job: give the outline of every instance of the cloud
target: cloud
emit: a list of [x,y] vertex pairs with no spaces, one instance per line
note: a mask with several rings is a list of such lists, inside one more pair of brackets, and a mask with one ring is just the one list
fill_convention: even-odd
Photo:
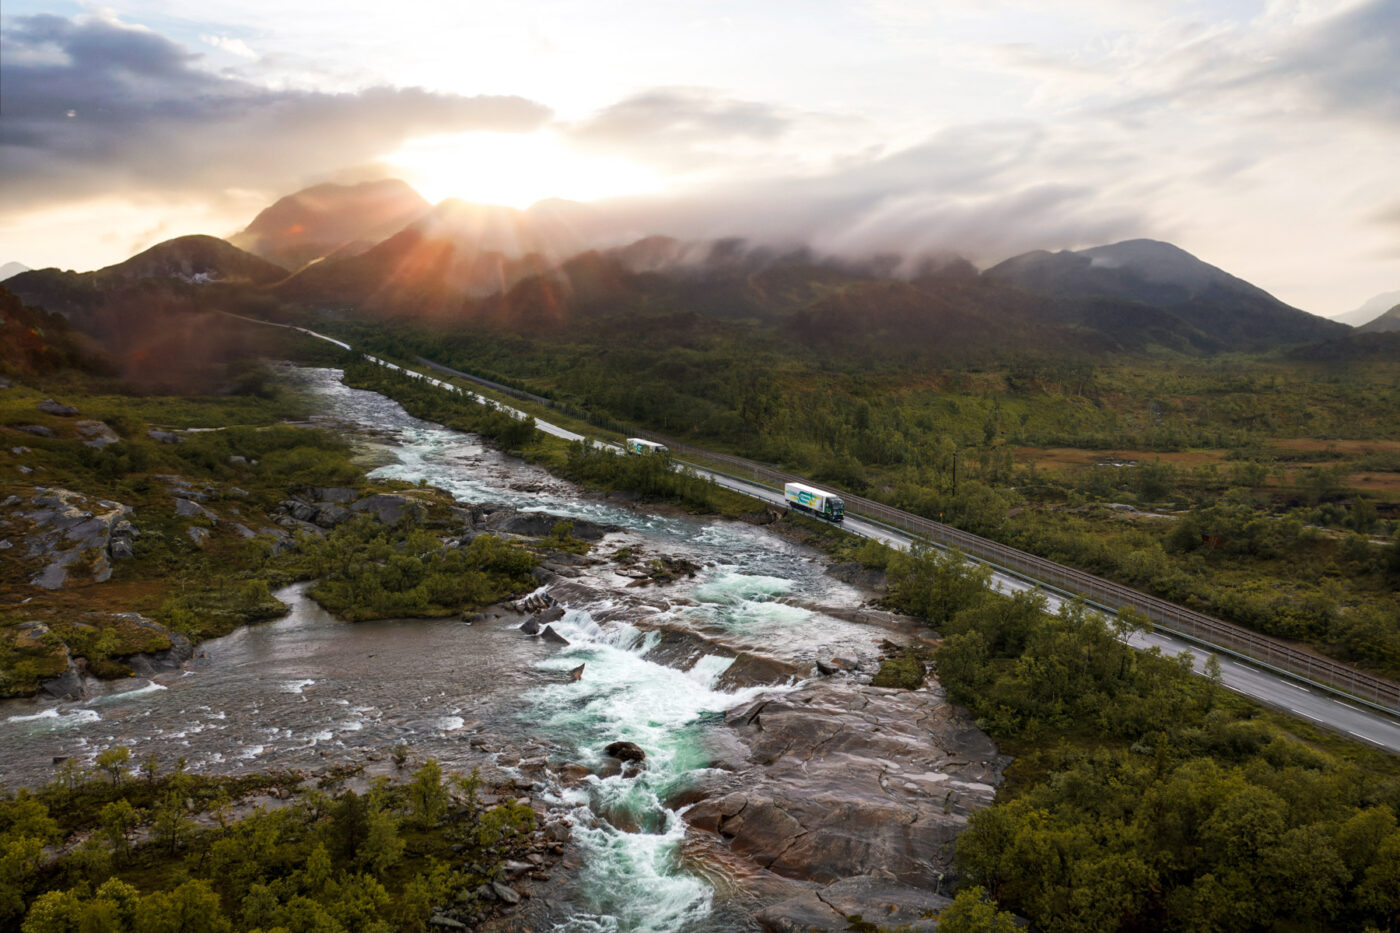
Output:
[[793,123],[793,116],[770,104],[735,99],[708,88],[659,88],[643,92],[606,107],[591,118],[565,128],[565,137],[580,148],[624,154],[630,157],[646,159],[672,169],[687,170],[712,164],[747,144],[769,145],[784,135]]
[[202,41],[211,46],[220,49],[236,56],[248,59],[256,59],[259,55],[241,39],[214,35],[204,35],[200,37]]
[[[1067,171],[1061,163],[1089,161],[1071,141],[1034,124],[989,122],[945,128],[916,145],[886,155],[864,153],[819,172],[800,176],[771,174],[697,186],[682,194],[619,199],[597,205],[573,221],[580,232],[596,241],[621,244],[648,234],[662,233],[683,238],[741,237],[778,247],[808,245],[822,253],[859,257],[895,253],[912,260],[921,256],[955,254],[986,264],[1029,249],[1097,245],[1160,227],[1136,201],[1126,199],[1111,180],[1085,181],[1086,171]],[[1088,164],[1088,175],[1099,171],[1100,163]],[[1098,153],[1100,160],[1112,161],[1113,153]]]
[[476,130],[523,132],[542,126],[552,115],[544,105],[515,96],[466,96],[382,85],[347,94],[268,88],[240,78],[213,74],[199,68],[200,56],[154,32],[99,18],[71,19],[46,14],[8,19],[0,52],[0,195],[13,210],[119,192],[128,196],[197,194],[210,199],[226,188],[281,190],[345,165],[370,161],[418,135]]
[[1252,83],[1293,80],[1309,91],[1318,104],[1327,109],[1374,118],[1400,125],[1400,27],[1400,4],[1390,0],[1368,0],[1320,22],[1281,49],[1276,59],[1251,76]]

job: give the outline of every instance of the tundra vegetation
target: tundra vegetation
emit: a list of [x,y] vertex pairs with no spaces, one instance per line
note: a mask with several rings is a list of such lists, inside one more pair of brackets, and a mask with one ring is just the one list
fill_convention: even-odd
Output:
[[445,773],[429,758],[404,785],[376,778],[360,793],[345,785],[351,774],[328,775],[315,783],[289,773],[228,777],[194,776],[177,763],[148,762],[136,775],[113,753],[101,773],[84,773],[69,761],[47,787],[0,794],[0,926],[26,933],[224,933],[283,930],[352,931],[425,931],[436,907],[454,903],[457,911],[488,917],[497,902],[481,894],[482,886],[503,878],[506,861],[526,855],[536,820],[530,807],[513,801],[487,807],[479,798],[479,777]]
[[[953,555],[925,549],[903,554],[869,541],[857,545],[834,528],[800,519],[821,546],[888,573],[890,607],[926,619],[945,637],[934,658],[940,681],[1016,759],[997,804],[974,817],[956,846],[963,887],[941,921],[949,930],[1012,930],[1011,912],[1029,918],[1036,930],[1100,930],[1393,929],[1400,920],[1400,767],[1393,758],[1252,705],[1224,689],[1215,677],[1194,676],[1188,660],[1130,648],[1126,637],[1145,621],[1126,616],[1112,622],[1074,602],[1052,614],[1038,592],[1003,595],[989,588],[988,571]],[[402,375],[379,379],[367,372],[367,385],[422,405],[425,416],[444,394]],[[911,654],[888,660],[879,675],[890,686],[916,687],[924,669],[920,658]],[[644,467],[650,459],[599,455],[599,462],[618,471]],[[1378,548],[1370,571],[1385,577],[1389,552]],[[1278,526],[1258,516],[1265,535]],[[977,495],[1001,495],[989,483]]]
[[880,553],[863,547],[866,562],[887,567],[890,606],[928,620],[944,637],[934,656],[939,681],[1016,760],[993,807],[973,814],[955,849],[964,889],[949,929],[998,929],[988,898],[1045,931],[1330,929],[1394,930],[1400,918],[1400,768],[1395,759],[1266,711],[1222,688],[1217,678],[1192,675],[1188,659],[1132,649],[1125,639],[1141,621],[1128,616],[1111,621],[1075,602],[1051,613],[1039,592],[1001,593],[988,587],[987,572],[953,552]]
[[[7,504],[0,536],[9,542],[0,570],[0,642],[0,696],[33,695],[42,681],[62,674],[73,657],[98,678],[130,676],[129,657],[167,651],[175,634],[197,642],[285,612],[271,592],[290,582],[315,579],[312,597],[347,619],[439,616],[474,609],[535,586],[530,571],[539,558],[534,550],[484,534],[460,549],[449,544],[462,525],[449,496],[439,490],[368,480],[354,449],[337,433],[305,424],[309,405],[263,364],[232,363],[226,391],[216,395],[162,394],[115,379],[95,365],[72,365],[70,354],[56,356],[64,365],[23,372],[0,395],[0,500]],[[136,532],[128,559],[112,560],[112,578],[99,584],[76,575],[61,589],[48,592],[30,584],[46,557],[28,554],[30,502],[39,488],[67,490],[130,507]],[[273,530],[283,502],[313,486],[404,496],[419,506],[391,525],[362,516],[327,529]],[[48,414],[36,406],[48,398],[70,406],[120,439],[100,447],[88,446],[74,428],[75,416]],[[339,350],[327,357],[321,342],[299,337],[281,346],[282,354],[315,363],[340,359]],[[53,437],[17,430],[30,424],[45,428]]]
[[880,354],[872,347],[814,346],[753,323],[640,312],[627,315],[628,340],[617,340],[621,320],[584,321],[531,336],[480,327],[344,326],[346,335],[407,361],[418,355],[547,397],[560,409],[618,431],[657,434],[756,459],[1113,579],[1274,636],[1299,642],[1391,677],[1400,672],[1400,436],[1400,362],[1382,355],[1333,359],[1318,351],[1198,358],[1167,354],[1086,356],[1071,352],[951,361]]
[[[613,427],[630,424],[763,460],[1090,569],[1393,674],[1400,670],[1396,491],[1400,366],[1385,358],[1077,359],[984,359],[957,367],[868,349],[792,343],[743,321],[689,323],[664,313],[563,336],[346,327],[348,338],[402,360],[416,353],[534,391]],[[1246,703],[1177,660],[1127,647],[1132,618],[1111,623],[1075,603],[1051,614],[1035,593],[995,594],[977,569],[929,551],[903,555],[862,544],[856,556],[888,571],[891,606],[927,619],[945,637],[934,658],[940,681],[1016,759],[996,806],[973,817],[956,850],[965,887],[943,919],[947,930],[1009,929],[1008,910],[1047,930],[1395,929],[1400,923],[1400,770],[1395,759]],[[481,839],[446,828],[478,825],[466,786],[447,804],[431,772],[417,789],[373,785],[365,794],[302,791],[292,806],[233,820],[230,801],[282,778],[202,779],[143,760],[137,778],[115,748],[91,778],[68,767],[50,787],[0,800],[0,918],[23,929],[421,929],[430,905],[491,875],[442,867],[443,845],[510,845],[527,824]],[[141,611],[199,638],[276,611],[269,593],[279,582],[314,577],[327,605],[369,605],[368,612],[440,614],[515,584],[533,558],[495,542],[450,549],[412,523],[391,532],[356,521],[278,555],[264,542],[214,535],[202,549],[191,542],[158,477],[170,474],[242,491],[262,510],[306,484],[367,486],[353,455],[336,436],[278,423],[305,410],[255,367],[227,370],[237,395],[148,397],[83,364],[79,348],[44,349],[68,371],[35,375],[0,394],[1,460],[37,471],[21,482],[7,469],[4,496],[38,482],[71,485],[150,512],[133,559],[68,602]],[[373,368],[347,366],[354,382],[395,396],[417,415],[479,432],[569,478],[698,510],[734,514],[752,507],[653,458],[621,458],[537,436],[528,423]],[[118,665],[144,635],[116,626],[63,629],[63,599],[44,609],[6,607],[4,633],[41,611],[67,651]],[[123,441],[96,451],[33,408],[50,395],[111,426]],[[4,642],[7,689],[40,678],[37,657]],[[163,446],[146,429],[221,427]],[[425,492],[427,531],[450,505]],[[15,425],[50,426],[60,437],[17,436]],[[890,666],[892,680],[914,670],[909,663]]]

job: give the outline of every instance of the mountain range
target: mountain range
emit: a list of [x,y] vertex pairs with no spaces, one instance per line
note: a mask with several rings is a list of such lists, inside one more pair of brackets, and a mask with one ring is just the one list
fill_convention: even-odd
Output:
[[1375,333],[1400,332],[1400,300],[1387,311],[1357,329],[1362,333]]
[[1374,296],[1355,309],[1333,317],[1334,320],[1356,327],[1361,327],[1375,320],[1386,313],[1390,309],[1400,303],[1400,290],[1383,293]]
[[30,271],[30,267],[18,262],[11,261],[0,265],[0,282],[23,272]]
[[1139,239],[1076,251],[1025,253],[981,272],[955,255],[910,262],[906,257],[828,258],[803,248],[778,249],[737,239],[687,241],[652,235],[606,249],[587,248],[592,207],[554,200],[523,210],[449,200],[432,207],[401,181],[320,186],[281,198],[228,242],[207,236],[180,237],[157,245],[128,260],[89,274],[42,270],[21,273],[5,283],[26,301],[83,320],[111,322],[157,296],[166,306],[202,306],[209,298],[330,309],[370,318],[413,318],[453,326],[481,326],[526,333],[582,327],[626,329],[628,315],[694,316],[707,322],[762,327],[823,353],[851,346],[873,354],[941,356],[1003,349],[1206,355],[1336,339],[1351,332],[1349,327],[1304,312],[1168,243]]
[[322,184],[283,197],[257,215],[247,228],[230,238],[232,244],[291,271],[333,255],[354,256],[398,232],[428,212],[431,205],[406,183],[394,178],[353,185]]

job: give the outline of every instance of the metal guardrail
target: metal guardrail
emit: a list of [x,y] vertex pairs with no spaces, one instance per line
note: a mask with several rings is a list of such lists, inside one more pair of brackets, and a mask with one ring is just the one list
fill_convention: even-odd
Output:
[[[1400,684],[1250,630],[1120,584],[947,525],[830,486],[844,500],[847,512],[867,517],[1007,569],[1060,590],[1077,595],[1113,611],[1131,609],[1143,615],[1157,627],[1207,646],[1249,659],[1391,713],[1400,713]],[[737,456],[717,453],[648,431],[648,436],[667,445],[673,454],[701,458],[727,465],[768,483],[807,482],[806,478]],[[588,421],[590,416],[549,399],[444,366],[418,356],[422,364],[515,397],[569,413]]]

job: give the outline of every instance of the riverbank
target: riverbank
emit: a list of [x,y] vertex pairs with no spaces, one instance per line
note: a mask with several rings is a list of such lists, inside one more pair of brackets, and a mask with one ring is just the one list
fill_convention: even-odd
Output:
[[[535,608],[548,596],[556,613],[531,637],[517,628],[527,617],[502,604],[461,616],[344,624],[307,600],[306,585],[277,593],[292,610],[281,619],[207,642],[185,670],[157,674],[147,689],[54,706],[54,715],[8,717],[7,746],[42,770],[55,754],[90,760],[105,749],[126,744],[140,757],[152,749],[178,750],[193,772],[222,774],[290,767],[364,766],[369,777],[390,771],[395,747],[407,745],[415,761],[433,757],[448,771],[481,770],[485,779],[527,782],[543,824],[569,829],[562,871],[525,904],[558,920],[638,930],[752,930],[755,910],[806,890],[807,883],[783,878],[687,827],[677,789],[698,786],[696,775],[723,769],[708,744],[730,707],[793,689],[793,683],[839,661],[842,680],[859,681],[877,671],[893,632],[851,621],[873,595],[825,574],[826,558],[756,525],[696,518],[683,506],[641,506],[629,495],[587,491],[482,446],[473,438],[408,418],[395,403],[307,373],[330,418],[317,423],[344,438],[368,430],[357,451],[380,464],[371,479],[411,499],[425,494],[420,482],[441,488],[454,500],[434,547],[460,550],[488,537],[512,538],[541,562],[530,576]],[[322,490],[287,506],[290,520],[309,521],[336,502]],[[645,768],[626,767],[605,752],[616,742],[633,742],[645,755]]]

